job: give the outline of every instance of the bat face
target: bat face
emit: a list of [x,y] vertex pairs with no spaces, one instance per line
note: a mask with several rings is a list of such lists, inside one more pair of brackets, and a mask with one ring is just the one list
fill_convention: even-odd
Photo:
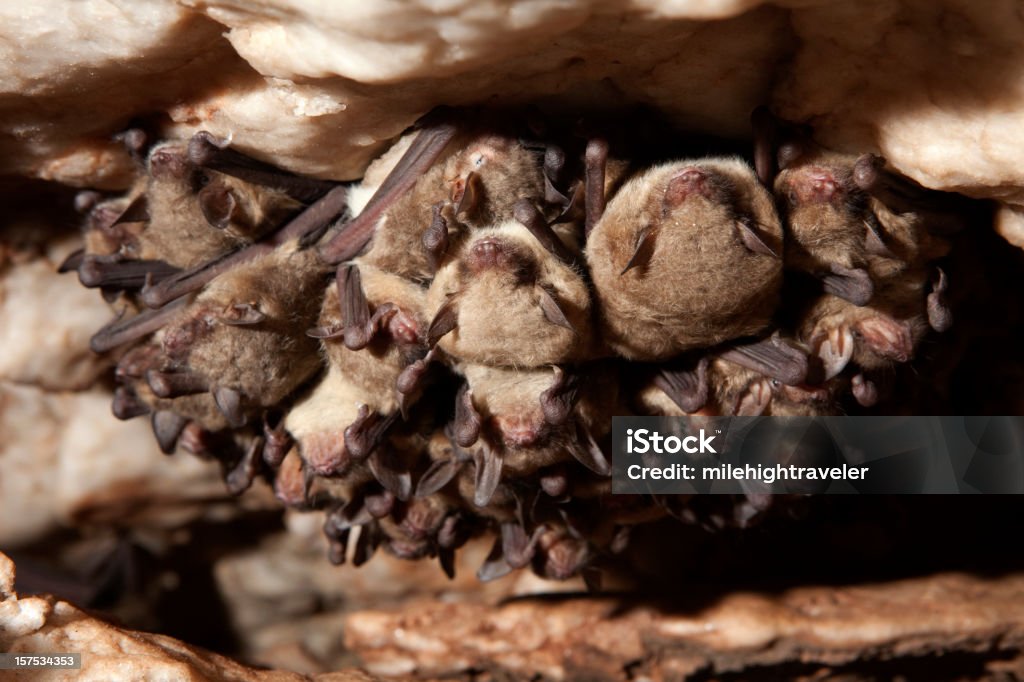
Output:
[[164,261],[181,268],[191,268],[222,254],[253,242],[277,226],[300,206],[299,202],[278,191],[254,185],[233,177],[195,166],[189,161],[187,142],[169,142],[154,146],[148,160],[149,177],[145,194],[148,212],[148,224],[129,254],[135,258]]
[[[594,385],[580,386],[580,379],[558,369],[515,370],[477,365],[463,365],[462,369],[467,381],[466,392],[456,400],[467,401],[456,409],[455,437],[466,449],[476,445],[501,458],[503,470],[517,476],[532,474],[542,468],[574,459],[589,468],[603,473],[608,463],[593,439],[607,433],[618,395],[615,380],[603,380]],[[475,433],[464,428],[467,421],[471,421]],[[460,419],[467,411],[471,415],[469,419]]]
[[520,223],[510,222],[497,227],[475,231],[450,261],[439,270],[428,292],[428,309],[432,314],[431,335],[440,333],[438,346],[455,359],[484,364],[527,367],[571,361],[585,356],[590,338],[590,299],[586,284],[578,272],[554,257]]
[[85,228],[85,252],[89,254],[102,255],[110,255],[118,253],[124,245],[137,240],[145,226],[144,222],[133,220],[119,221],[134,200],[141,196],[143,186],[139,184],[125,196],[99,202],[90,208],[87,214]]
[[473,228],[482,228],[513,220],[513,207],[517,200],[524,198],[539,201],[544,197],[544,180],[538,156],[524,147],[516,140],[498,135],[488,134],[471,139],[465,147],[449,159],[444,172],[444,180],[452,190],[451,198],[459,220]]
[[775,181],[775,191],[787,228],[786,261],[790,267],[813,273],[825,274],[830,272],[833,265],[851,268],[863,266],[865,261],[865,243],[869,206],[869,196],[855,185],[853,175],[855,157],[824,152],[803,157],[795,164],[781,171]]
[[344,431],[358,419],[360,405],[366,405],[370,397],[357,386],[348,381],[336,368],[332,367],[305,397],[298,400],[285,419],[285,427],[295,440],[298,454],[307,470],[316,475],[329,477],[343,475],[353,466],[354,462],[345,444]]
[[816,302],[802,319],[798,334],[823,361],[828,376],[838,375],[850,361],[865,369],[876,369],[910,361],[914,356],[917,347],[928,331],[928,322],[925,309],[925,295],[921,288],[910,286],[902,290],[895,288],[883,290],[869,306],[856,306],[838,297],[824,296]]
[[[524,198],[540,201],[544,196],[543,174],[537,157],[515,140],[498,135],[463,135],[453,143],[458,148],[422,175],[408,193],[395,201],[378,221],[373,239],[362,261],[381,269],[421,283],[429,282],[435,270],[434,256],[423,246],[424,233],[435,220],[435,211],[440,211],[448,224],[446,239],[454,243],[463,239],[467,230],[495,225],[511,220],[515,201]],[[363,183],[350,191],[350,209],[357,214],[411,142],[407,136],[369,169]]]
[[713,387],[711,405],[717,414],[727,416],[810,416],[835,414],[838,407],[837,399],[841,391],[841,380],[834,379],[819,385],[804,384],[792,386],[726,360],[718,358],[711,362],[709,369],[709,378]]
[[759,185],[751,169],[738,159],[704,159],[675,162],[654,168],[627,182],[611,201],[587,242],[587,259],[596,293],[604,338],[614,350],[628,359],[649,360],[667,359],[691,348],[707,347],[765,329],[777,306],[782,279],[781,259],[782,229],[769,194]]
[[269,407],[281,401],[319,368],[316,340],[295,332],[309,328],[319,310],[319,298],[324,286],[325,268],[312,252],[295,250],[294,245],[276,250],[262,258],[242,265],[214,280],[195,300],[179,318],[165,329],[162,342],[163,351],[174,364],[200,377],[215,391],[225,391],[221,397],[237,404],[223,407],[249,415],[257,407]]
[[[329,363],[336,368],[350,381],[376,397],[368,403],[380,413],[393,413],[399,408],[400,398],[396,386],[399,376],[405,368],[425,355],[427,322],[424,313],[427,292],[414,283],[361,262],[357,265],[360,283],[342,281],[328,287],[318,322],[318,334],[324,334],[321,343]],[[349,320],[349,337],[346,333],[345,307],[350,303],[362,307],[366,319],[354,343],[351,337],[358,322]]]

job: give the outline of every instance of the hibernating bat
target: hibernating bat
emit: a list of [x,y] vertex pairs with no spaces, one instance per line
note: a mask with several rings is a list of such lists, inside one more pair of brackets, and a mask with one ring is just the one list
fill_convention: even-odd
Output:
[[707,158],[671,162],[647,170],[624,184],[608,205],[587,239],[586,256],[596,295],[601,335],[613,350],[631,360],[665,360],[691,349],[710,347],[735,338],[756,334],[768,326],[778,305],[782,276],[782,229],[770,194],[758,183],[752,169],[739,158]]
[[[432,317],[427,344],[436,344],[453,358],[474,363],[522,367],[532,367],[581,360],[592,354],[590,291],[579,269],[557,257],[520,222],[512,221],[489,228],[476,230],[439,270],[428,292],[427,308]],[[555,236],[552,244],[562,244]]]

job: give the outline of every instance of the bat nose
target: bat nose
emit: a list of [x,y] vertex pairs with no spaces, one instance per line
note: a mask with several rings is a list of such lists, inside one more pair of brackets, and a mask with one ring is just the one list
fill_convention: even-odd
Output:
[[150,158],[150,170],[153,177],[160,179],[179,179],[184,177],[188,170],[188,165],[186,160],[184,154],[168,149],[162,149],[153,152]]
[[665,199],[666,203],[672,206],[677,206],[694,194],[708,197],[709,192],[708,177],[706,173],[694,167],[687,167],[675,174],[669,182],[666,192]]
[[514,447],[528,447],[538,442],[542,436],[542,430],[535,421],[528,418],[494,417],[494,424],[506,445]]
[[793,185],[798,197],[802,202],[815,203],[830,202],[839,191],[839,185],[832,172],[823,168],[813,167],[796,176],[793,181]]
[[467,260],[471,271],[478,272],[490,268],[508,267],[515,259],[515,253],[513,247],[500,239],[488,238],[479,241],[472,246]]

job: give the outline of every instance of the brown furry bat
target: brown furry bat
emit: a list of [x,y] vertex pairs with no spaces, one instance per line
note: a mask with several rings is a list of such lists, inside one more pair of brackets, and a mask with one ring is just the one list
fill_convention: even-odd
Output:
[[533,367],[582,359],[591,353],[590,295],[586,284],[576,268],[558,259],[519,222],[507,222],[492,228],[477,230],[439,271],[428,292],[428,309],[433,316],[427,340],[455,358],[471,362],[518,367]]
[[751,169],[739,159],[703,159],[672,162],[650,169],[626,183],[612,199],[587,241],[587,260],[597,296],[603,339],[618,353],[629,359],[650,360],[666,359],[693,348],[710,347],[734,338],[758,333],[767,326],[777,306],[782,279],[782,229],[769,194],[758,183]]

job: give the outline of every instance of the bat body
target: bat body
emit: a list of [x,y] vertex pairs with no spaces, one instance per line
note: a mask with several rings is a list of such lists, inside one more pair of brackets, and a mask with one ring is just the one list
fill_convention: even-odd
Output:
[[181,268],[195,267],[215,257],[253,242],[276,228],[300,207],[300,203],[279,190],[257,186],[227,175],[201,168],[189,161],[186,142],[172,142],[156,145],[151,152],[148,161],[148,180],[145,196],[149,219],[145,230],[139,235],[137,243],[128,247],[126,256],[147,260],[161,260]]
[[[423,245],[424,234],[442,215],[446,225],[433,228],[450,248],[465,238],[467,230],[498,224],[512,219],[514,202],[524,198],[540,201],[544,196],[543,176],[537,155],[523,147],[517,140],[498,134],[462,133],[449,144],[454,150],[419,177],[408,193],[395,200],[377,221],[373,237],[363,258],[364,263],[418,282],[427,283],[432,278],[439,255]],[[357,216],[412,144],[412,136],[406,136],[384,155],[370,166],[362,182],[349,191],[349,210]]]
[[739,159],[701,159],[669,163],[648,170],[624,184],[610,202],[588,239],[586,255],[596,294],[603,338],[614,351],[631,360],[658,360],[670,358],[690,349],[714,346],[728,340],[761,332],[768,324],[777,307],[782,279],[781,255],[782,229],[770,195],[759,185],[751,169]]
[[437,342],[440,348],[456,359],[474,363],[518,367],[534,367],[578,360],[591,353],[591,324],[590,293],[581,273],[573,267],[555,258],[520,222],[508,222],[492,228],[476,230],[438,271],[428,293],[427,306],[432,318],[428,342]]
[[261,409],[277,405],[320,368],[317,342],[299,331],[309,328],[319,312],[327,269],[312,250],[302,250],[293,242],[257,260],[242,265],[214,280],[163,333],[162,348],[172,364],[202,379],[214,393],[219,405],[234,422],[245,421]]

